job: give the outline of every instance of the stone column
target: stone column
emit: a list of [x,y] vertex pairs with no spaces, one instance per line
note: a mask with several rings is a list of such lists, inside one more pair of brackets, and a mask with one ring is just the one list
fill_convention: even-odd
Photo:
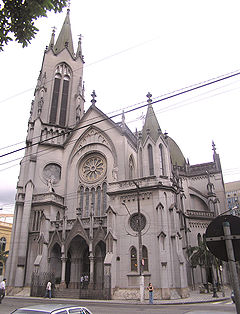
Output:
[[90,263],[90,271],[89,286],[87,286],[91,289],[93,286],[94,270],[94,257],[92,253],[91,252],[89,257]]
[[27,266],[27,257],[28,237],[28,233],[30,216],[31,210],[32,200],[33,188],[33,184],[31,180],[27,183],[26,187],[25,198],[23,210],[22,221],[22,225],[20,234],[19,239],[18,257],[17,264],[17,269],[15,279],[15,286],[21,287],[24,286],[25,274],[25,269]]
[[160,277],[161,285],[162,295],[162,299],[170,299],[171,295],[170,295],[169,282],[168,273],[167,262],[161,262],[161,273]]
[[66,264],[67,259],[66,257],[62,257],[61,259],[62,263],[61,272],[61,286],[64,287],[65,287],[65,280]]
[[21,205],[17,205],[15,220],[15,229],[12,233],[11,244],[10,255],[11,257],[12,258],[7,261],[7,272],[6,276],[8,281],[8,286],[13,286],[15,282],[15,277],[17,260],[18,246],[18,240],[20,236],[21,225],[23,209]]

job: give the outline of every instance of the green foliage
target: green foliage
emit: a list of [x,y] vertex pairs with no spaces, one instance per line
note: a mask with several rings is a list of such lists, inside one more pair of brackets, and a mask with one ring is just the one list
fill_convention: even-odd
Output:
[[0,51],[2,51],[4,46],[10,41],[12,41],[14,36],[17,42],[22,44],[22,47],[26,47],[35,36],[39,29],[34,25],[34,21],[41,17],[46,17],[48,11],[61,12],[63,8],[67,5],[68,1],[66,0],[2,0],[0,3]]
[[0,251],[0,261],[3,262],[4,265],[6,261],[8,256],[9,251]]
[[201,241],[199,241],[199,245],[198,246],[190,247],[188,248],[187,252],[189,259],[190,264],[194,267],[199,266],[209,267],[211,264],[215,264],[216,263],[216,259],[210,251],[208,249],[205,240]]

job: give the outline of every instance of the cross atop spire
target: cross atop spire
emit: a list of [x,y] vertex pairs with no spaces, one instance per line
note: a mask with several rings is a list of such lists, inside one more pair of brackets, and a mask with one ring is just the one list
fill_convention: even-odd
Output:
[[95,98],[98,96],[96,94],[94,89],[91,95],[92,97],[92,98],[91,102],[93,106],[95,105],[97,101],[96,100]]
[[216,151],[216,146],[213,140],[212,141],[212,149],[215,155]]
[[152,102],[152,98],[151,100],[152,95],[149,91],[148,94],[145,96],[149,99],[147,100],[148,104],[151,104]]

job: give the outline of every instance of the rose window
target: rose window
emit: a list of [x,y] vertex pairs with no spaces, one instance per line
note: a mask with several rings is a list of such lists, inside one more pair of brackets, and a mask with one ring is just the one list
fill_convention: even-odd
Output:
[[80,178],[84,181],[89,182],[87,183],[92,183],[96,182],[104,177],[106,173],[106,162],[104,157],[98,154],[94,154],[83,159],[80,166]]
[[146,217],[142,214],[140,212],[140,222],[139,219],[139,214],[137,213],[135,213],[131,215],[130,219],[129,223],[130,221],[130,225],[132,229],[132,230],[137,231],[139,230],[139,225],[140,227],[140,231],[141,231],[145,228],[146,224]]

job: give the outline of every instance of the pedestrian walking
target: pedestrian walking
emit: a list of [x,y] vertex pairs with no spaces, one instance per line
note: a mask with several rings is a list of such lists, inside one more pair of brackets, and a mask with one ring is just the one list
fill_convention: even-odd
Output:
[[50,281],[48,281],[46,288],[46,293],[45,297],[47,297],[51,299],[51,287],[52,285]]
[[84,285],[87,290],[88,287],[88,277],[87,273],[84,277]]
[[85,288],[84,287],[84,276],[82,275],[80,279],[81,283],[81,289]]
[[151,283],[150,282],[147,288],[149,292],[149,304],[153,304],[153,287]]
[[6,279],[4,278],[0,284],[0,303],[1,303],[3,298],[5,297],[6,283]]

